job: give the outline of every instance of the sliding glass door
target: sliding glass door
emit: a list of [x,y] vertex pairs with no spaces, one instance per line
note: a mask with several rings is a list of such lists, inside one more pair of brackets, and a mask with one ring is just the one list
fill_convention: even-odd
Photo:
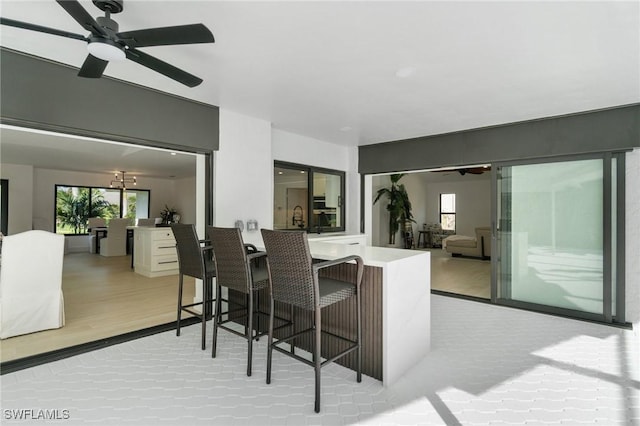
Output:
[[606,156],[598,158],[531,164],[501,166],[496,170],[497,219],[495,248],[497,261],[495,265],[496,285],[494,296],[499,303],[543,310],[609,322],[616,313],[616,282],[611,266],[616,254],[616,157]]

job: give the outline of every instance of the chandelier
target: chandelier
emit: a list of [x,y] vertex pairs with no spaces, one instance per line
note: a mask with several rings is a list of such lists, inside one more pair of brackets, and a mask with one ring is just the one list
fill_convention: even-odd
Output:
[[117,188],[121,188],[125,191],[127,187],[127,183],[135,185],[137,185],[137,181],[135,176],[132,177],[134,178],[127,178],[126,175],[126,171],[121,171],[121,177],[119,177],[118,173],[115,173],[115,179],[111,181],[110,186],[112,189],[114,186],[114,184],[119,185]]

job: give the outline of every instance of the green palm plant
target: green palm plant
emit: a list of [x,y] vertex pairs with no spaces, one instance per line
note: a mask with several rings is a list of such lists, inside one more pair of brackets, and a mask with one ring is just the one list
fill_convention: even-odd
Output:
[[89,188],[80,188],[75,191],[72,187],[58,189],[57,194],[56,216],[60,226],[72,228],[74,233],[85,233],[89,217],[102,217],[109,218],[114,216],[113,208],[115,207],[105,200],[102,194],[97,191],[90,191]]
[[60,226],[73,228],[73,233],[79,233],[84,225],[83,217],[87,217],[88,211],[88,204],[82,199],[83,191],[88,193],[88,189],[82,189],[78,194],[74,194],[71,188],[66,188],[63,190],[59,189],[57,195],[56,216]]
[[91,199],[89,204],[89,194],[85,193],[82,193],[82,201],[88,205],[87,209],[88,213],[87,218],[92,217],[102,217],[108,219],[119,217],[119,211],[118,206],[110,203],[109,201],[105,200],[102,192],[97,190],[91,190],[90,194]]
[[403,229],[407,222],[415,222],[413,218],[411,203],[408,194],[404,185],[399,183],[404,174],[392,174],[390,177],[391,186],[387,188],[382,188],[377,191],[377,195],[374,201],[374,204],[383,197],[387,199],[388,203],[386,208],[389,213],[389,244],[394,246],[396,235],[402,224]]

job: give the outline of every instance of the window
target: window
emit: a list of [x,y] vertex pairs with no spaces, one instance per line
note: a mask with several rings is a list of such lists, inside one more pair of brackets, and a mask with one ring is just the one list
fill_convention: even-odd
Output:
[[89,217],[101,217],[107,219],[122,217],[127,217],[132,219],[133,224],[138,217],[148,217],[149,211],[149,190],[128,190],[109,188],[56,185],[55,204],[55,232],[70,235],[87,233],[87,226]]
[[150,210],[150,191],[146,190],[130,190],[128,189],[122,193],[122,210],[124,213],[124,217],[131,219],[132,223],[136,224],[136,219],[141,218],[148,218]]
[[329,232],[344,231],[344,212],[345,173],[340,171],[315,168],[308,166],[294,164],[275,162],[274,167],[274,229],[302,229],[311,232]]
[[440,220],[441,226],[443,230],[450,230],[455,232],[456,228],[456,194],[440,194]]

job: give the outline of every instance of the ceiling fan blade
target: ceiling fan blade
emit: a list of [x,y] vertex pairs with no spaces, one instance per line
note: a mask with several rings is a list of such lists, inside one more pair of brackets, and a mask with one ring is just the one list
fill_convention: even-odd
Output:
[[214,36],[207,27],[202,24],[187,25],[155,28],[131,31],[124,32],[116,34],[116,36],[127,43],[130,47],[141,47],[165,45],[191,44],[200,43],[211,43],[215,42]]
[[70,14],[82,27],[93,34],[98,35],[107,36],[108,34],[84,8],[80,4],[77,0],[56,0],[58,4],[64,8],[66,12]]
[[200,84],[203,80],[195,76],[177,68],[169,64],[136,49],[131,48],[124,50],[127,58],[137,63],[164,75],[189,87],[194,87]]
[[97,58],[90,54],[89,54],[85,60],[77,76],[88,78],[100,78],[107,66],[108,62],[101,59]]
[[0,24],[14,27],[24,29],[36,31],[65,37],[84,41],[88,41],[86,37],[82,35],[68,32],[56,29],[33,24],[14,20],[2,17],[0,17]]

